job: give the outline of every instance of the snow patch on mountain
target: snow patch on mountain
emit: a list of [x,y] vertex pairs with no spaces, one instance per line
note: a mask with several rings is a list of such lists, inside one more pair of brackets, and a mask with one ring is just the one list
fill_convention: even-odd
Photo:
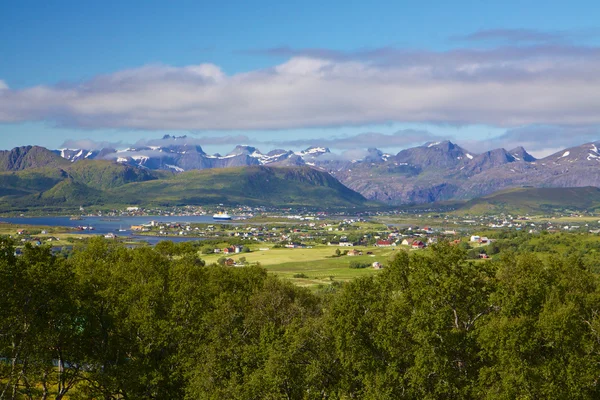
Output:
[[165,165],[165,166],[176,171],[177,172],[184,172],[184,169],[174,165],[166,164]]

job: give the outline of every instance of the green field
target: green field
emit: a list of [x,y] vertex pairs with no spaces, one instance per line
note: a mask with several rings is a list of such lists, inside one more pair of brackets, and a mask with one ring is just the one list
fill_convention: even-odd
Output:
[[[207,264],[216,263],[218,259],[225,256],[231,258],[237,262],[241,257],[245,257],[247,264],[259,264],[271,273],[290,280],[301,286],[313,286],[323,284],[329,284],[334,281],[347,281],[359,276],[369,275],[379,272],[371,268],[353,269],[349,267],[352,262],[370,263],[379,262],[385,266],[391,255],[400,249],[372,247],[356,247],[355,249],[363,252],[362,256],[347,256],[334,257],[336,249],[347,250],[353,248],[342,248],[334,246],[316,246],[312,248],[297,249],[281,248],[271,248],[267,251],[262,251],[258,248],[264,248],[268,246],[254,246],[251,253],[241,253],[232,255],[214,254],[201,256]],[[298,274],[304,274],[309,278],[294,278]],[[367,251],[372,252],[372,255],[366,255]]]

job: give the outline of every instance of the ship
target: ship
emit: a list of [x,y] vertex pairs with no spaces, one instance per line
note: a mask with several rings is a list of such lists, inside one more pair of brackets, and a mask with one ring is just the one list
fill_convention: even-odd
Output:
[[231,216],[226,213],[228,212],[217,212],[217,213],[213,215],[213,219],[218,220],[231,220],[232,218]]

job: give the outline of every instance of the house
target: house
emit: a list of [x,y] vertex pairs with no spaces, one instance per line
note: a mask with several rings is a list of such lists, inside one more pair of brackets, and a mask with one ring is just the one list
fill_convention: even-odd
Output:
[[403,241],[402,239],[401,245],[409,246],[411,243],[408,239],[404,239]]
[[304,244],[298,243],[289,243],[284,246],[287,248],[305,248],[306,246]]
[[222,251],[223,254],[232,254],[236,253],[236,248],[232,247],[226,247],[228,248],[224,248]]
[[478,243],[483,244],[489,244],[490,241],[489,240],[487,237],[480,237],[478,241]]
[[388,247],[392,246],[392,242],[388,240],[377,240],[376,245],[378,247]]
[[470,238],[470,242],[479,242],[480,238],[480,236],[476,235],[472,235]]
[[379,262],[373,262],[372,264],[372,268],[378,270],[383,268],[383,265]]
[[421,249],[425,247],[425,245],[422,241],[416,240],[412,242],[411,247],[414,249]]
[[213,253],[217,253],[215,254],[221,253],[221,249],[219,248],[215,248],[213,251]]
[[225,261],[225,265],[228,266],[233,266],[235,265],[235,261],[231,258],[227,258]]
[[361,251],[352,249],[353,250],[349,250],[347,254],[349,256],[354,256],[363,255],[363,253]]
[[116,239],[117,237],[118,236],[113,233],[108,233],[103,236],[107,239]]
[[350,247],[354,246],[353,243],[349,242],[340,242],[339,245],[341,247]]
[[479,258],[484,259],[489,259],[490,257],[485,253],[480,253],[479,256]]

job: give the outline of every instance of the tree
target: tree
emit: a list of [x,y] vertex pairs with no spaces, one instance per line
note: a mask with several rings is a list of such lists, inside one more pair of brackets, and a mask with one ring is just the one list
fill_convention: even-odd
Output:
[[211,246],[203,246],[201,252],[201,253],[206,255],[215,253],[214,252],[214,248]]
[[556,399],[567,398],[578,399],[595,398],[600,395],[597,383],[600,370],[596,361],[600,350],[597,331],[600,302],[598,295],[598,278],[578,259],[551,258],[544,261],[534,255],[522,255],[506,254],[501,259],[498,272],[498,288],[490,298],[498,308],[496,312],[487,316],[479,330],[478,341],[482,348],[482,355],[489,361],[480,373],[481,393],[490,398],[513,398],[524,397]]
[[[72,268],[63,260],[53,257],[49,248],[44,246],[34,247],[26,244],[20,257],[14,257],[9,243],[2,239],[0,246],[0,285],[5,293],[0,301],[1,314],[0,337],[0,354],[11,360],[10,366],[2,379],[4,383],[0,393],[0,398],[22,396],[29,398],[37,397],[62,399],[74,385],[83,379],[82,368],[85,352],[82,335],[81,316],[76,301],[78,292]],[[42,388],[40,393],[36,386],[39,382]],[[55,386],[56,390],[51,393],[50,386]],[[54,365],[55,360],[58,368]]]

